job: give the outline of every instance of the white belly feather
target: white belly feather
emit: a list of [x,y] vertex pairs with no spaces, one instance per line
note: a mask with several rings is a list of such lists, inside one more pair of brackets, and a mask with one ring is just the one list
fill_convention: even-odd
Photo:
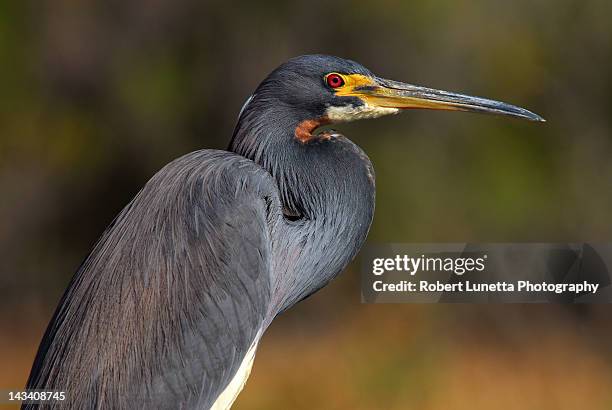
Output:
[[233,403],[242,389],[243,389],[250,374],[254,359],[259,337],[256,337],[246,354],[236,373],[230,382],[212,405],[211,410],[226,410],[230,409]]

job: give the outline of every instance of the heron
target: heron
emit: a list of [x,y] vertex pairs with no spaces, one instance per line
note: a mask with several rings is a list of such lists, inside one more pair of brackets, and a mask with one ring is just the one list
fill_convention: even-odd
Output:
[[229,409],[248,379],[260,339],[275,317],[329,283],[345,269],[363,245],[373,219],[375,200],[375,172],[367,155],[353,141],[323,125],[387,116],[409,109],[450,110],[496,114],[543,122],[541,117],[525,109],[502,102],[407,84],[378,77],[356,61],[325,55],[306,55],[292,58],[270,73],[243,104],[227,151],[207,149],[192,152],[174,160],[157,172],[112,222],[73,276],[44,334],[27,383],[29,389],[66,391],[66,401],[51,403],[56,408]]

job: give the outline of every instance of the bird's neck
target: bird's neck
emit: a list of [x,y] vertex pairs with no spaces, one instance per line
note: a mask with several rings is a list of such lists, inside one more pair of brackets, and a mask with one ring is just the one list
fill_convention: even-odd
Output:
[[277,292],[273,297],[275,314],[289,307],[326,284],[344,269],[361,247],[364,242],[372,220],[374,208],[374,173],[369,159],[359,147],[344,137],[328,134],[324,138],[314,137],[309,141],[300,141],[295,135],[295,129],[306,119],[278,115],[272,110],[265,115],[258,116],[259,120],[243,114],[235,131],[230,150],[251,159],[266,169],[276,179],[280,199],[287,215],[284,223],[280,224],[279,233],[273,240],[277,256],[273,272],[277,280],[274,288]]
[[[239,119],[229,149],[252,160],[267,170],[275,178],[285,214],[290,217],[313,219],[324,209],[317,203],[321,192],[327,190],[328,186],[324,184],[325,175],[318,175],[323,179],[313,180],[321,169],[320,158],[312,154],[311,144],[306,144],[304,136],[300,134],[301,125],[311,121],[306,114],[301,115],[297,112],[289,112],[277,106],[273,105],[264,110],[260,109],[251,111],[248,106]],[[256,101],[249,104],[256,104]]]

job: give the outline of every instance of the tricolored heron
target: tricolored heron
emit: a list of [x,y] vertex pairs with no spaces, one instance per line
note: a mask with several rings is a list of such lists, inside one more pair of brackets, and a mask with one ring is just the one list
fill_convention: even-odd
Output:
[[327,284],[343,270],[363,245],[373,217],[375,189],[373,168],[366,154],[352,141],[333,131],[314,132],[322,125],[383,116],[411,108],[437,109],[493,113],[542,122],[540,117],[524,109],[496,101],[425,88],[379,78],[354,61],[323,55],[308,55],[291,59],[274,70],[258,87],[241,110],[228,151],[203,150],[190,153],[166,165],[144,187],[111,224],[74,276],[48,327],[36,357],[27,388],[66,391],[66,401],[54,403],[57,407],[80,408],[228,409],[246,382],[260,337],[276,316]]

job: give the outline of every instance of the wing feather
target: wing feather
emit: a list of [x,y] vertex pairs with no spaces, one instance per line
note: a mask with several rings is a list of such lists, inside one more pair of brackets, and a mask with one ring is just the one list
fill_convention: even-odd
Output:
[[261,328],[269,306],[271,287],[271,201],[278,204],[278,195],[271,176],[256,164],[240,156],[222,151],[205,150],[189,154],[170,163],[154,176],[109,227],[75,275],[63,297],[42,341],[28,383],[28,388],[64,390],[68,396],[64,404],[58,402],[57,407],[86,408],[208,408],[229,382]]

